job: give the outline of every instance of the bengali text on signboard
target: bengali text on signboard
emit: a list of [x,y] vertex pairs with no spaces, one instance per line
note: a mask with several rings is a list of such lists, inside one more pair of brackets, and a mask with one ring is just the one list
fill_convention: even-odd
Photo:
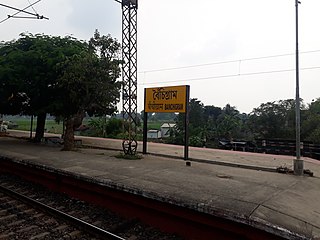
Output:
[[170,87],[147,88],[145,88],[145,112],[185,112],[186,108],[187,86],[174,86]]

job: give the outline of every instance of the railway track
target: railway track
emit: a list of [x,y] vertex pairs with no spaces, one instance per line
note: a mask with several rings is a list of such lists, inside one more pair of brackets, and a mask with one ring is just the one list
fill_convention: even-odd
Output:
[[95,237],[94,239],[104,239],[125,240],[123,238],[97,227],[71,215],[26,196],[17,192],[22,190],[14,188],[12,185],[6,187],[1,184],[0,188],[1,212],[3,216],[0,220],[3,231],[2,238],[9,238],[14,237],[34,239],[54,238],[65,239],[75,238],[80,239],[91,239]]
[[[181,239],[174,236],[169,236],[149,227],[141,226],[138,221],[123,219],[112,213],[87,204],[81,201],[69,198],[60,194],[53,193],[15,177],[0,175],[0,240],[5,239],[110,239],[114,240],[131,239]],[[109,231],[104,229],[110,229]]]
[[[52,169],[43,169],[31,164],[23,164],[4,159],[0,160],[0,184],[2,181],[2,174],[7,174],[18,176],[23,180],[14,180],[13,183],[21,185],[26,180],[51,190],[39,195],[37,189],[33,190],[37,196],[32,197],[52,207],[56,206],[57,209],[88,222],[96,226],[111,232],[123,238],[130,240],[151,240],[210,239],[219,239],[230,240],[239,239],[254,240],[258,238],[262,240],[291,239],[302,239],[294,237],[288,233],[279,232],[272,228],[267,231],[252,226],[244,223],[205,213],[170,203],[156,200],[126,191],[122,191],[112,186],[109,187],[94,181],[88,178],[79,178],[71,174],[53,171]],[[54,195],[58,192],[74,197],[60,200],[60,194]],[[29,191],[30,185],[21,187]],[[89,203],[99,207],[94,208],[90,207]],[[131,220],[136,218],[140,221]],[[120,217],[124,215],[127,219]],[[145,225],[146,223],[154,227]]]

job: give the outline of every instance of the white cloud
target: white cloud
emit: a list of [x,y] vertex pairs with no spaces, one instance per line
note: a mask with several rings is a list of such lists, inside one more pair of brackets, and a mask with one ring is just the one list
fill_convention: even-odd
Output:
[[120,40],[121,34],[121,5],[115,1],[97,0],[93,0],[89,1],[85,0],[69,0],[72,10],[71,14],[67,17],[67,24],[71,27],[78,31],[80,36],[92,36],[95,29],[99,29],[102,34],[110,34],[116,37]]

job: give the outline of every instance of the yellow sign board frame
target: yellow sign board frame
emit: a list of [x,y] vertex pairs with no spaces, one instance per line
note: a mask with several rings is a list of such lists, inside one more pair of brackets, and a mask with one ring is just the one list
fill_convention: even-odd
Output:
[[[190,85],[184,85],[182,86],[159,87],[155,88],[145,88],[144,103],[143,136],[143,154],[147,154],[147,123],[148,113],[153,112],[174,112],[185,113],[184,116],[184,160],[188,160],[189,150],[189,107]],[[191,162],[186,162],[186,166],[191,166]]]
[[187,99],[189,94],[188,93],[190,87],[187,84],[182,86],[159,87],[155,88],[145,88],[145,112],[174,112],[185,113],[187,108],[186,106],[188,102]]

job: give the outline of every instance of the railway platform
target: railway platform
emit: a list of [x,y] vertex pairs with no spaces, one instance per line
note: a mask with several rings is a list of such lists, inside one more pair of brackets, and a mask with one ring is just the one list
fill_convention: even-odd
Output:
[[144,155],[142,159],[136,160],[128,160],[116,158],[121,148],[121,141],[117,140],[81,137],[82,144],[91,148],[81,148],[71,152],[60,151],[60,147],[54,147],[43,144],[37,145],[18,138],[28,136],[26,132],[10,131],[8,136],[0,137],[0,158],[6,158],[18,162],[26,162],[60,171],[69,172],[80,177],[88,177],[104,183],[113,183],[122,188],[143,196],[155,198],[185,207],[231,220],[241,222],[267,231],[288,239],[320,239],[320,162],[309,158],[305,158],[305,168],[310,170],[314,173],[314,177],[306,176],[300,177],[289,174],[282,174],[272,171],[278,167],[285,166],[291,169],[293,157],[197,148],[190,148],[191,166],[187,166],[182,158],[183,148],[178,146],[148,143],[148,152],[153,154]]

